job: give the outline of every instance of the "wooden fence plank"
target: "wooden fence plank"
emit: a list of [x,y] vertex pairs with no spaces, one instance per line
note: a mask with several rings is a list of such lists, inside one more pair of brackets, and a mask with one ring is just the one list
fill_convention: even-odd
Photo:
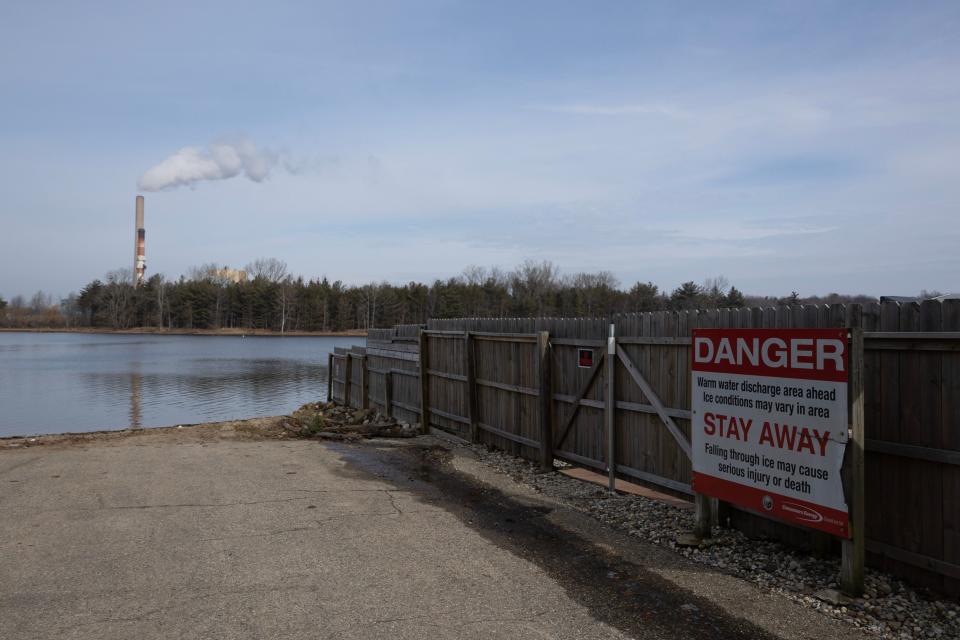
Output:
[[[922,431],[919,381],[922,377],[922,367],[919,353],[911,351],[898,353],[900,364],[898,386],[900,393],[899,435],[897,441],[912,444],[920,444],[919,438]],[[915,508],[918,496],[912,489],[916,480],[924,474],[922,469],[923,463],[906,459],[902,459],[892,462],[900,474],[902,484],[898,487],[897,502],[901,514],[911,513]],[[923,553],[923,543],[924,519],[922,514],[916,514],[920,517],[906,518],[903,523],[904,545],[908,551]],[[907,331],[918,331],[920,327],[920,305],[916,303],[905,303],[900,305],[900,328]]]
[[429,410],[429,414],[435,415],[457,422],[470,425],[470,419],[467,417],[461,416],[445,411],[431,407]]
[[455,374],[433,369],[429,369],[428,374],[433,377],[460,382],[467,382],[469,378],[465,375]]
[[866,439],[866,451],[882,453],[892,456],[909,458],[947,465],[960,466],[960,451],[903,444],[878,440]]
[[477,386],[486,387],[513,392],[524,395],[538,397],[539,395],[539,389],[512,384],[478,378],[474,381]]
[[360,356],[360,363],[361,367],[360,372],[361,376],[360,391],[360,406],[363,410],[369,408],[369,378],[367,370],[367,360],[366,356]]
[[549,337],[549,332],[542,330],[539,334],[538,347],[539,400],[538,405],[540,436],[540,463],[542,471],[553,471],[552,420],[552,404],[551,363]]
[[615,488],[617,459],[616,455],[616,375],[616,361],[615,357],[616,349],[615,325],[611,324],[609,328],[608,344],[606,354],[606,367],[605,407],[604,411],[605,419],[605,430],[606,458],[608,473],[609,490],[614,492]]
[[[655,415],[658,413],[657,408],[650,404],[619,400],[616,403],[617,410]],[[664,412],[671,417],[686,420],[690,420],[692,417],[691,411],[687,409],[680,409],[668,407],[663,407]],[[605,406],[604,401],[594,400],[583,398],[579,401],[579,406],[601,409]],[[572,404],[576,402],[576,397],[564,394],[554,394],[553,400],[567,404]]]
[[389,418],[393,418],[393,398],[392,387],[393,375],[389,372],[387,372],[384,377],[384,413]]
[[[954,454],[960,452],[960,353],[944,354],[941,364],[941,425],[940,442],[944,453]],[[960,568],[960,468],[954,466],[942,466],[942,501],[940,508],[943,518],[943,553],[942,560]],[[941,309],[942,331],[960,332],[960,300],[945,300]],[[948,593],[960,594],[960,575],[944,573],[943,590]]]
[[333,401],[333,391],[334,367],[333,363],[334,359],[333,353],[328,353],[327,380],[327,388],[326,401]]
[[864,527],[866,520],[864,510],[865,506],[864,467],[864,448],[863,355],[863,336],[860,327],[851,328],[848,389],[851,400],[850,415],[850,437],[847,445],[849,468],[848,467],[849,489],[848,503],[851,538],[842,542],[843,550],[841,566],[841,586],[847,595],[860,596],[864,591],[865,534]]
[[429,410],[430,404],[429,391],[430,387],[429,382],[429,369],[430,365],[429,356],[429,337],[427,331],[421,330],[419,338],[419,361],[420,381],[421,433],[425,434],[429,432]]
[[497,435],[513,442],[535,448],[539,448],[539,443],[535,440],[518,435],[492,426],[484,423],[478,423],[481,429]]
[[467,383],[466,391],[468,396],[467,401],[468,414],[470,427],[470,435],[469,440],[474,443],[479,442],[478,412],[477,403],[476,380],[474,357],[474,345],[471,332],[467,331],[465,335],[464,356],[465,360],[464,365],[466,371]]
[[344,378],[344,403],[347,407],[351,406],[352,368],[352,356],[348,352],[345,357]]

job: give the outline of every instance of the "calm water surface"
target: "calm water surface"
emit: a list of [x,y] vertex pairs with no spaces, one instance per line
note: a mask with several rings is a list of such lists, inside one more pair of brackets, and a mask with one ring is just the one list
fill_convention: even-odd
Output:
[[172,425],[282,414],[326,396],[327,355],[336,346],[363,345],[364,338],[103,335],[92,334],[0,333],[0,437]]

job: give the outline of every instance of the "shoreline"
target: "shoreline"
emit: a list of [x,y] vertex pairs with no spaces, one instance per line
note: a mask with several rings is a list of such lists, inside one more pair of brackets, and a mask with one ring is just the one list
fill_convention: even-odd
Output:
[[234,433],[253,438],[284,438],[288,435],[282,424],[288,415],[276,415],[217,421],[151,427],[107,429],[83,432],[64,432],[53,434],[23,435],[0,436],[0,451],[4,450],[59,445],[81,445],[95,442],[100,443],[120,441],[138,437],[155,439],[176,434],[184,438],[210,436],[225,433]]
[[220,336],[297,337],[367,337],[367,332],[363,330],[337,331],[286,331],[282,332],[264,329],[246,329],[232,328],[208,329],[165,329],[153,327],[138,327],[126,329],[113,329],[86,327],[71,328],[0,328],[0,333],[56,333],[142,335],[175,335]]

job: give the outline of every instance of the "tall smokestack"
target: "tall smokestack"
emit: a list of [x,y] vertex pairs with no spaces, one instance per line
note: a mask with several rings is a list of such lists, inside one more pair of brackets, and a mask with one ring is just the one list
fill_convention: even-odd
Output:
[[136,219],[135,242],[134,281],[134,286],[138,287],[145,283],[145,239],[144,216],[144,199],[142,195],[136,196]]

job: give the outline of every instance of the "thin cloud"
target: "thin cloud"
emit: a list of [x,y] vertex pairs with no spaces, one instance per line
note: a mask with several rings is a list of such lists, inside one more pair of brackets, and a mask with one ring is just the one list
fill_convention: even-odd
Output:
[[646,104],[612,104],[608,105],[598,104],[578,104],[536,105],[527,108],[531,110],[558,113],[594,116],[632,116],[649,115],[673,118],[682,118],[687,116],[686,112],[678,108],[668,105]]
[[838,230],[838,226],[815,225],[796,223],[777,223],[773,220],[760,223],[724,220],[694,221],[684,226],[663,230],[665,234],[678,240],[724,242],[756,241],[787,237],[813,235],[827,233]]

